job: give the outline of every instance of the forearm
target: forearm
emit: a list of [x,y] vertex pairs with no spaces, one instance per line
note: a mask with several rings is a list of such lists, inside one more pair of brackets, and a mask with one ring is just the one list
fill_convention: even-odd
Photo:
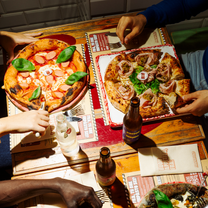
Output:
[[9,118],[11,117],[3,117],[5,118],[0,118],[0,137],[1,137],[9,133],[12,133],[12,129],[15,127],[13,127],[13,123],[11,119]]
[[140,12],[147,18],[147,25],[145,26],[152,27],[159,27],[164,26],[167,24],[177,23],[186,19],[190,19],[190,18],[207,9],[208,9],[208,1],[206,0],[173,0],[163,0],[163,1],[146,9],[144,12]]
[[4,207],[13,205],[30,198],[33,197],[46,193],[58,193],[59,187],[59,180],[60,179],[56,178],[55,179],[41,180],[18,180],[10,181],[12,180],[6,181],[1,181],[0,184],[0,207]]

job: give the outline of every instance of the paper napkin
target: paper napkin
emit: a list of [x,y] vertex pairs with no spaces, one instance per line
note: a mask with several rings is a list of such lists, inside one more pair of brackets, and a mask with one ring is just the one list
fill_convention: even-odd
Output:
[[166,146],[161,147],[143,148],[138,150],[139,161],[140,165],[141,176],[151,176],[155,175],[174,174],[188,173],[197,172],[202,172],[201,162],[200,159],[197,144],[190,144],[188,145]]

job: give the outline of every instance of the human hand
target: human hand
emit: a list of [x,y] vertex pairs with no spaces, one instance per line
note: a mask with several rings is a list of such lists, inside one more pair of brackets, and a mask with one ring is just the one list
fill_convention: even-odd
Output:
[[188,104],[187,104],[183,107],[177,109],[177,111],[179,114],[184,113],[190,113],[194,115],[195,116],[201,116],[208,112],[208,90],[203,90],[199,91],[196,91],[196,92],[185,95],[183,97],[184,102],[194,101],[192,103]]
[[8,64],[13,60],[14,56],[14,48],[18,45],[22,45],[31,43],[37,41],[38,39],[33,37],[39,36],[43,33],[35,33],[25,34],[9,32],[5,31],[1,31],[0,34],[0,44],[7,52],[9,56],[9,59],[7,63]]
[[[117,26],[116,33],[118,37],[119,37],[122,44],[128,44],[132,39],[140,34],[143,30],[145,26],[147,21],[145,16],[141,14],[140,14],[136,16],[125,16],[121,17]],[[131,31],[125,38],[124,35],[126,29],[127,29],[131,29]]]
[[92,206],[94,208],[98,208],[102,207],[102,204],[100,200],[94,191],[93,188],[86,186],[80,184],[73,181],[59,178],[56,178],[59,184],[59,189],[58,191],[59,193],[63,198],[68,208],[77,208],[81,203],[86,202]]
[[0,135],[4,135],[8,133],[23,133],[31,131],[38,132],[40,132],[42,136],[43,135],[49,125],[49,115],[47,111],[41,110],[33,110],[25,112],[24,112],[11,116],[3,118],[0,119]]

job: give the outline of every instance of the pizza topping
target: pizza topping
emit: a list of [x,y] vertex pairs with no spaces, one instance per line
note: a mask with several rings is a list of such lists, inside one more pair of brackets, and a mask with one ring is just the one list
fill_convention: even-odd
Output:
[[148,107],[155,106],[157,102],[157,98],[156,94],[154,94],[150,88],[148,89],[144,92],[144,93],[139,96],[140,100],[140,107]]
[[57,54],[56,51],[49,51],[51,52],[47,53],[46,58],[48,60],[53,59],[56,55]]
[[23,72],[25,71],[21,72],[18,74],[25,78],[29,77],[30,76],[30,72]]
[[138,64],[139,65],[143,66],[148,65],[152,65],[158,62],[158,57],[153,53],[141,53],[143,54],[138,54],[135,58],[135,60]]
[[64,68],[68,67],[70,62],[68,61],[64,62],[63,63],[62,61],[61,66]]
[[35,66],[28,60],[23,58],[17,58],[16,60],[15,58],[12,62],[12,64],[16,70],[17,69],[19,71],[33,71],[35,70]]
[[159,64],[157,67],[157,71],[156,78],[161,81],[163,82],[167,82],[169,80],[171,76],[171,69],[169,64],[161,63],[163,64]]
[[128,77],[133,73],[134,69],[132,63],[128,61],[124,60],[120,61],[122,62],[119,62],[117,69],[118,70],[118,74],[122,77]]
[[58,91],[51,91],[52,96],[55,98],[62,98],[63,97],[63,93]]
[[65,84],[72,85],[79,80],[87,75],[88,75],[88,73],[80,71],[78,71],[72,74],[66,79]]
[[41,88],[39,84],[38,88],[36,88],[32,95],[29,99],[30,102],[31,100],[39,98],[39,97],[41,93]]
[[70,57],[71,59],[71,57],[76,49],[76,46],[70,46],[66,48],[59,54],[59,55],[56,61],[56,63],[61,63],[67,61]]
[[170,80],[167,82],[162,84],[162,82],[159,87],[159,88],[162,93],[167,94],[168,94],[174,91],[175,89],[176,84],[175,80]]
[[158,71],[154,68],[151,68],[151,67],[147,69],[147,72],[145,67],[144,69],[145,71],[140,72],[137,76],[137,77],[141,82],[145,84],[154,80],[155,79],[155,75],[157,72]]
[[54,72],[55,76],[59,77],[63,77],[64,76],[64,72],[61,70],[55,70]]
[[137,76],[137,78],[141,81],[146,80],[148,77],[148,73],[144,71],[140,72]]
[[162,192],[158,190],[153,190],[154,195],[155,193],[155,197],[158,207],[159,208],[173,208],[173,206],[170,200],[167,195]]
[[119,94],[120,94],[123,99],[127,100],[131,99],[134,95],[134,90],[133,86],[127,84],[123,84],[119,82],[120,83],[116,83],[115,86],[115,88]]
[[59,86],[59,90],[62,92],[63,92],[67,91],[70,87],[70,85],[64,84],[63,84]]
[[46,82],[51,85],[53,84],[54,78],[52,75],[48,75],[50,76],[46,76]]
[[40,64],[44,64],[45,63],[45,59],[41,56],[39,55],[35,55],[34,58],[36,62]]
[[43,74],[46,76],[50,75],[50,73],[51,75],[53,71],[49,68],[47,68],[47,69],[43,71]]

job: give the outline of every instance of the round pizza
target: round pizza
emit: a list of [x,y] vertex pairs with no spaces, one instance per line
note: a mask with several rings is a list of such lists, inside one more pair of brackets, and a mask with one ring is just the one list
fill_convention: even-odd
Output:
[[76,50],[76,46],[71,46],[64,42],[54,39],[41,39],[25,47],[10,64],[5,74],[4,81],[4,87],[8,95],[21,106],[25,107],[30,110],[33,109],[40,109],[42,104],[44,103],[45,108],[48,112],[52,112],[54,110],[66,105],[75,99],[82,90],[86,84],[87,78],[86,66],[83,58],[80,53]]
[[158,116],[166,114],[170,112],[170,108],[174,110],[178,107],[184,104],[182,96],[188,94],[190,90],[190,79],[184,79],[185,76],[182,68],[178,60],[166,52],[163,54],[160,49],[142,49],[127,53],[123,52],[118,55],[111,61],[106,70],[104,77],[104,84],[106,92],[110,101],[115,108],[124,113],[126,113],[129,107],[131,98],[134,96],[140,97],[140,113],[143,118]]
[[208,200],[208,191],[205,187],[201,187],[201,188],[198,195],[199,186],[187,183],[171,183],[167,184],[163,184],[156,187],[149,191],[143,198],[140,202],[138,206],[138,208],[155,208],[159,207],[159,208],[163,207],[172,208],[191,208],[198,207],[198,205],[203,204],[207,204]]

